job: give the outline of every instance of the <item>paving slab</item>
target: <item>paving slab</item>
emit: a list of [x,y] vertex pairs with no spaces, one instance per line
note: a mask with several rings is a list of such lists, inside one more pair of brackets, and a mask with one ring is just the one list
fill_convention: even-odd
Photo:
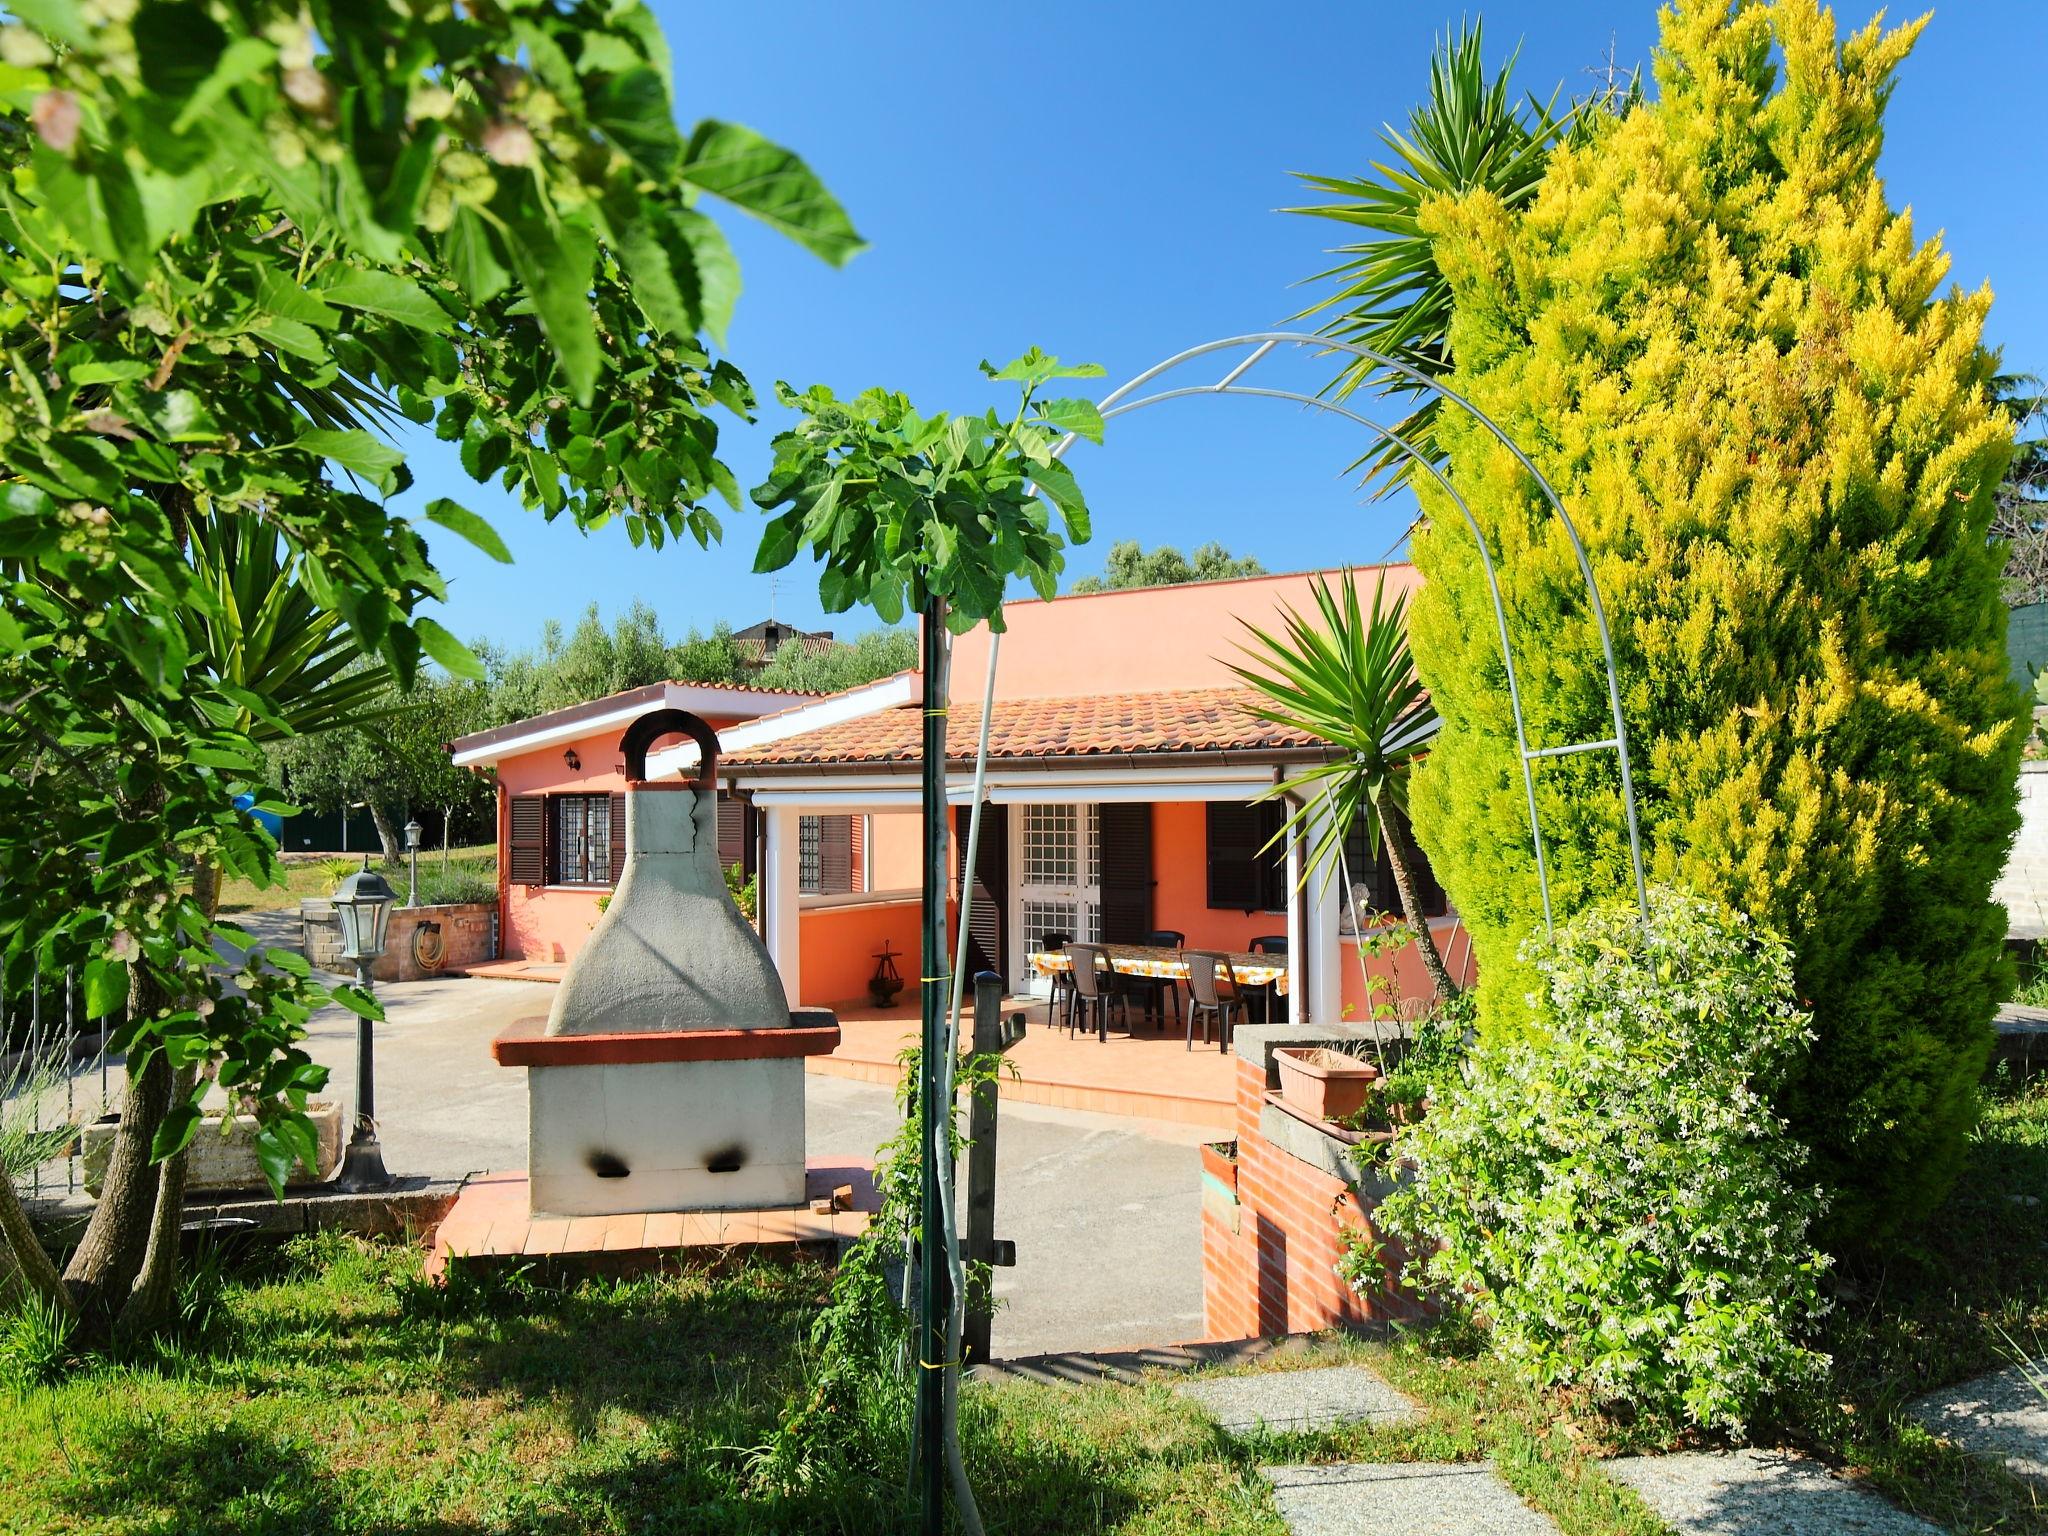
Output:
[[2015,1472],[2048,1479],[2048,1361],[2033,1361],[1928,1395],[1909,1405],[1908,1412],[1928,1428],[1973,1453],[2001,1459]]
[[1403,1463],[1276,1466],[1259,1469],[1275,1490],[1276,1506],[1293,1536],[1457,1536],[1556,1536],[1557,1528],[1548,1517],[1528,1507],[1501,1479],[1490,1464]]
[[1262,1427],[1273,1430],[1315,1430],[1358,1421],[1402,1423],[1417,1417],[1416,1404],[1392,1388],[1372,1370],[1360,1365],[1337,1365],[1297,1371],[1277,1371],[1241,1376],[1200,1378],[1174,1385],[1175,1394],[1199,1404],[1227,1433],[1245,1433]]
[[1608,1475],[1633,1489],[1680,1536],[1942,1536],[1938,1527],[1894,1508],[1876,1494],[1858,1488],[1807,1457],[1753,1449],[1727,1453],[1691,1453],[1616,1459],[1602,1465]]

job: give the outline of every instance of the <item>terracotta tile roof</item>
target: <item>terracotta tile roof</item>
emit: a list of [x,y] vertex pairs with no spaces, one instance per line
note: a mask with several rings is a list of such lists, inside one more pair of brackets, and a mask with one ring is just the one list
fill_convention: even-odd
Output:
[[[1247,752],[1284,751],[1317,745],[1306,733],[1253,718],[1247,708],[1259,696],[1247,687],[1218,687],[1190,690],[998,701],[994,709],[989,748],[991,759],[1112,756],[1223,750]],[[779,765],[910,763],[920,759],[922,710],[916,707],[899,707],[728,754],[720,761],[726,770]],[[977,748],[981,710],[976,702],[956,704],[948,717],[947,757],[970,759]]]

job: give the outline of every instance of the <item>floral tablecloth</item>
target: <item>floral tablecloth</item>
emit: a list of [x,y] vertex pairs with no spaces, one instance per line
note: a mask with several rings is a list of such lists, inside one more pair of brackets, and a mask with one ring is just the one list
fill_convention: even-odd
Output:
[[[1104,945],[1112,969],[1121,974],[1162,979],[1185,979],[1189,973],[1185,951],[1169,948],[1148,946]],[[1238,984],[1244,987],[1273,986],[1278,994],[1287,995],[1288,973],[1284,956],[1231,952],[1222,954]],[[1035,973],[1047,977],[1072,971],[1072,957],[1063,951],[1030,952],[1026,961]]]

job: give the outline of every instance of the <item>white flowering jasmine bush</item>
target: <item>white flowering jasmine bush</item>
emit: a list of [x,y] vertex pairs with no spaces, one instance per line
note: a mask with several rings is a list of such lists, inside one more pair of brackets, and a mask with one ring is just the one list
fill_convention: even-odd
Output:
[[1412,1173],[1380,1208],[1380,1223],[1414,1255],[1405,1278],[1483,1320],[1496,1350],[1538,1384],[1580,1387],[1612,1407],[1740,1435],[1764,1399],[1826,1368],[1827,1359],[1804,1344],[1826,1306],[1819,1285],[1828,1261],[1807,1236],[1822,1207],[1818,1189],[1801,1180],[1807,1155],[1771,1108],[1773,1093],[1801,1063],[1812,1036],[1794,997],[1788,948],[1774,935],[1689,894],[1656,890],[1648,932],[1634,906],[1590,910],[1524,951],[1542,979],[1540,1034],[1477,1047],[1460,1082],[1443,1089],[1432,1113],[1402,1138]]

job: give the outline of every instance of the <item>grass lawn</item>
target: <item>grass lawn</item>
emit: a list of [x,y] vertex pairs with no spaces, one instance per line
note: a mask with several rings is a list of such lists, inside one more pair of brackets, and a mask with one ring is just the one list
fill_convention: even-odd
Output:
[[[248,880],[233,880],[223,884],[220,907],[221,913],[296,909],[302,898],[329,896],[344,875],[361,868],[361,854],[279,862],[272,884],[261,887]],[[495,884],[496,845],[486,844],[450,850],[451,874],[464,885]],[[430,895],[442,865],[441,849],[421,849],[419,867],[424,899]],[[378,858],[372,861],[403,898],[407,885],[406,862],[387,863]]]
[[[422,1284],[414,1251],[328,1236],[214,1286],[194,1284],[182,1335],[142,1360],[89,1364],[58,1384],[0,1393],[0,1531],[315,1533],[884,1531],[897,1528],[894,1480],[843,1469],[794,1494],[745,1496],[750,1457],[799,1385],[803,1334],[827,1281],[820,1270],[765,1268],[538,1293],[516,1284],[438,1292]],[[1597,1467],[1600,1455],[1653,1443],[1647,1433],[1519,1387],[1451,1328],[1386,1344],[1332,1339],[1326,1358],[1365,1360],[1426,1406],[1421,1423],[1229,1442],[1158,1380],[1135,1386],[970,1385],[962,1398],[967,1455],[990,1531],[1047,1536],[1086,1531],[1278,1536],[1281,1527],[1256,1467],[1272,1460],[1495,1460],[1505,1478],[1570,1536],[1653,1536],[1659,1524]],[[2040,1531],[2048,1516],[2040,1491],[1903,1423],[1897,1409],[1917,1392],[2007,1363],[2007,1338],[2035,1347],[2048,1337],[2048,1207],[2010,1198],[2048,1195],[2048,1089],[1993,1099],[1965,1176],[1939,1223],[1876,1270],[1846,1274],[1828,1342],[1837,1359],[1831,1384],[1761,1438],[1810,1450],[1949,1530],[1972,1533]]]

